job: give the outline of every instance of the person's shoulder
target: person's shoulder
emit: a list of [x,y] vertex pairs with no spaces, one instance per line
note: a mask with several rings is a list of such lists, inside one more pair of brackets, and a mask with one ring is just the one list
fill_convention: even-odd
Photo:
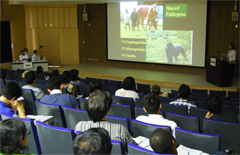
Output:
[[142,115],[139,116],[135,119],[138,121],[144,120],[142,119],[147,119],[149,117]]

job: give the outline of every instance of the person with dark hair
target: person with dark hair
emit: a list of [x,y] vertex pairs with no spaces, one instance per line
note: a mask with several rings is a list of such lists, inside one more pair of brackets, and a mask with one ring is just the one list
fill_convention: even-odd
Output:
[[46,96],[43,97],[40,101],[44,103],[53,104],[55,104],[63,106],[67,106],[67,107],[79,109],[79,105],[76,99],[72,95],[68,94],[62,94],[62,83],[59,77],[53,77],[49,79],[47,84],[48,90],[50,93],[50,95]]
[[178,94],[180,98],[181,99],[178,99],[169,103],[170,104],[182,106],[187,106],[188,108],[188,114],[190,111],[190,107],[198,107],[195,104],[195,103],[187,101],[187,100],[191,93],[190,91],[190,87],[188,85],[184,84],[183,84],[179,87]]
[[[96,90],[98,90],[102,91],[102,82],[98,80],[92,80],[89,85],[89,87],[90,93],[91,93]],[[86,97],[87,100],[89,97]]]
[[135,98],[139,98],[138,93],[137,93],[133,90],[135,90],[135,82],[134,78],[129,76],[130,77],[126,77],[123,82],[123,88],[117,90],[115,93],[116,96],[127,97],[132,97],[134,100],[135,102]]
[[49,77],[59,77],[59,73],[58,69],[54,70],[53,69],[51,76]]
[[75,130],[78,131],[84,131],[90,129],[88,128],[93,128],[100,127],[106,129],[109,133],[112,140],[117,140],[122,141],[125,148],[126,151],[127,149],[127,145],[128,143],[132,143],[137,145],[135,141],[133,139],[131,135],[128,131],[123,125],[119,124],[111,123],[106,121],[106,118],[112,103],[111,93],[107,92],[102,92],[99,90],[95,90],[89,97],[86,107],[87,112],[90,119],[90,121],[81,121],[76,125]]
[[20,62],[27,62],[28,58],[28,56],[23,49],[22,51],[21,49],[21,55],[19,55],[19,58]]
[[33,72],[29,72],[25,74],[25,80],[27,84],[28,85],[24,85],[22,88],[26,89],[30,89],[32,90],[36,100],[39,100],[46,95],[44,93],[40,88],[36,88],[35,86],[36,82],[36,77],[34,73]]
[[34,55],[32,56],[32,60],[33,62],[37,61],[41,61],[40,58],[39,54],[38,56],[38,51],[36,50],[34,50]]
[[154,152],[161,154],[178,154],[176,149],[177,147],[177,143],[176,139],[172,136],[170,132],[166,130],[161,128],[158,128],[152,132],[150,139],[150,145]]
[[224,56],[226,56],[229,62],[229,64],[235,64],[236,62],[236,55],[235,44],[231,43],[229,45],[229,50],[227,55],[225,54],[221,54]]
[[79,71],[75,69],[71,69],[70,71],[71,75],[71,78],[70,83],[72,84],[81,85],[85,85],[82,81],[81,83],[79,76],[78,78]]
[[41,66],[37,66],[37,70],[36,73],[43,73],[43,67]]
[[20,86],[16,83],[14,82],[10,82],[5,85],[1,91],[0,102],[0,114],[3,113],[4,113],[10,116],[17,117],[17,116],[13,110],[8,107],[11,106],[12,106],[12,108],[17,110],[18,112],[18,117],[22,118],[26,118],[25,114],[22,107],[21,106],[17,99],[18,98],[22,95],[22,91]]
[[0,78],[5,78],[3,79],[8,78],[9,78],[9,75],[5,72],[7,71],[1,70],[1,73]]
[[64,71],[63,73],[63,77],[61,78],[62,82],[62,87],[65,87],[68,93],[74,96],[75,97],[77,97],[76,90],[75,85],[74,87],[71,83],[70,85],[71,74],[70,71]]
[[161,87],[158,85],[153,85],[151,88],[151,92],[156,95],[157,95],[157,96],[168,97],[168,93],[166,92],[161,93]]
[[27,48],[24,48],[24,50],[25,54],[29,57],[27,58],[31,58],[31,54],[29,53]]
[[228,122],[238,122],[238,120],[236,114],[231,110],[222,110],[223,101],[222,100],[218,95],[214,94],[209,94],[211,95],[208,95],[204,103],[206,109],[207,107],[208,111],[205,117],[206,118],[219,121]]
[[171,120],[165,119],[162,115],[158,114],[162,107],[159,97],[152,93],[149,93],[143,97],[143,108],[146,113],[148,113],[148,116],[141,115],[136,118],[136,120],[143,122],[152,124],[161,125],[170,126],[174,137],[175,137],[175,129],[177,126],[177,124],[173,121],[169,121]]
[[23,153],[24,149],[27,148],[28,140],[28,135],[32,132],[28,132],[24,123],[24,122],[19,119],[13,118],[9,119],[7,119],[0,121],[0,143],[1,143],[0,147],[1,153],[6,154],[18,154]]
[[88,154],[97,154],[95,155],[105,154],[103,155],[111,154],[112,146],[110,137],[108,131],[103,128],[93,128],[89,129],[76,136],[73,145],[74,154],[76,155],[83,154],[87,155]]

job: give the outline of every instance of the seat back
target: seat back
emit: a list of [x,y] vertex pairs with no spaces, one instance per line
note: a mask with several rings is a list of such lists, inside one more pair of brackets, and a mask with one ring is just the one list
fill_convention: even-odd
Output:
[[87,99],[79,97],[79,102],[81,111],[82,110],[86,110]]
[[10,70],[6,69],[6,73],[9,75],[9,79],[13,79],[12,72],[13,74],[14,70]]
[[36,79],[45,80],[45,77],[43,73],[35,73]]
[[134,137],[141,136],[145,137],[149,139],[153,131],[158,128],[162,128],[167,130],[171,132],[171,130],[170,126],[155,125],[153,124],[146,123],[133,119],[132,122],[132,127],[133,135]]
[[12,82],[14,82],[18,84],[18,81],[17,80],[9,79],[5,79],[5,84]]
[[68,94],[67,89],[64,87],[62,87],[62,93],[64,94]]
[[145,84],[137,83],[137,91],[140,93],[146,94],[151,93],[150,86],[150,84]]
[[195,132],[199,132],[199,118],[195,116],[189,116],[176,114],[168,112],[166,114],[166,118],[175,122],[178,126],[179,127],[180,127],[187,130]]
[[206,98],[207,97],[202,97],[196,96],[196,101],[198,101],[205,102]]
[[226,97],[226,91],[220,91],[214,90],[210,90],[210,93],[208,94],[215,94],[219,96]]
[[106,82],[106,85],[109,85],[116,86],[116,89],[119,89],[120,87],[120,83],[110,82]]
[[190,116],[195,116],[199,117],[200,127],[200,131],[202,131],[203,125],[203,117],[204,119],[208,111],[207,109],[204,109],[192,107],[190,109]]
[[22,88],[22,95],[24,98],[25,103],[24,107],[26,115],[38,115],[35,103],[35,97],[32,90],[30,89],[26,89]]
[[203,121],[203,133],[211,134],[215,134],[220,136],[221,138],[221,149],[222,151],[228,148],[234,150],[234,154],[236,154],[240,153],[239,150],[240,145],[239,142],[239,129],[240,124],[238,123],[233,123],[216,121],[204,118]]
[[45,80],[37,79],[36,80],[36,84],[48,85],[47,84],[47,80],[43,79]]
[[111,154],[123,154],[121,155],[125,154],[123,146],[123,143],[121,141],[115,140],[111,140],[112,145],[112,149]]
[[[143,107],[143,100],[141,99],[137,99],[136,97],[135,102],[135,106],[140,107],[144,108]],[[136,117],[136,116],[135,115],[135,117]]]
[[164,102],[165,103],[169,103],[176,100],[178,98],[173,98],[163,97],[159,96],[159,98],[162,104]]
[[204,102],[202,101],[194,101],[194,102],[197,107],[197,108],[201,108],[204,109]]
[[117,124],[121,124],[128,129],[129,133],[132,133],[129,119],[126,117],[119,117],[115,116],[107,115],[106,121]]
[[180,106],[174,105],[163,103],[162,104],[162,110],[164,113],[164,117],[166,114],[166,112],[170,112],[183,115],[188,115],[188,110],[187,106]]
[[231,101],[229,101],[223,100],[223,105],[235,106],[239,106],[239,102]]
[[5,84],[5,79],[4,78],[0,78],[0,84],[6,85]]
[[200,97],[206,98],[207,96],[207,94],[196,93],[192,93],[191,96]]
[[23,81],[22,78],[22,73],[12,72],[12,75],[14,80],[17,80],[20,81],[18,80]]
[[25,85],[27,85],[25,81],[18,81],[19,86],[22,87]]
[[197,94],[203,94],[207,95],[208,94],[208,90],[206,89],[191,89],[192,91],[192,93]]
[[112,85],[103,85],[102,88],[103,91],[107,91],[112,95],[114,95],[117,89],[116,86]]
[[141,155],[145,154],[143,155],[147,155],[158,154],[154,152],[138,146],[130,143],[128,143],[128,154],[131,155],[136,154]]
[[[29,149],[28,153],[33,154],[39,154],[41,153],[41,149],[38,136],[37,133],[36,128],[32,120],[28,119],[17,118],[23,121],[25,125],[27,130],[31,132],[32,133],[28,135],[28,142],[27,146]],[[10,118],[15,118],[10,116],[9,116],[3,113],[1,114],[2,120],[4,120]]]
[[217,135],[204,134],[190,131],[179,128],[175,128],[176,138],[178,145],[183,145],[192,149],[195,149],[200,150],[206,153],[213,154],[219,151],[220,151],[220,137],[221,136]]
[[74,130],[77,123],[81,121],[89,121],[90,119],[88,115],[86,110],[79,110],[71,108],[64,106],[63,105],[63,109],[66,123],[67,128],[73,129]]
[[39,121],[36,121],[36,125],[39,137],[40,145],[41,143],[42,154],[73,154],[73,141],[75,137],[75,135],[74,130],[66,128],[57,127],[46,124]]
[[47,85],[39,84],[35,84],[35,87],[39,88],[43,91],[45,95],[49,95],[50,93],[49,94]]
[[54,118],[49,121],[49,124],[52,125],[60,127],[66,127],[65,119],[63,113],[62,109],[60,105],[52,104],[48,104],[37,101],[35,101],[36,107],[37,107],[38,115],[54,116]]
[[141,115],[148,116],[148,114],[144,111],[142,107],[139,107],[135,106],[134,109],[135,114],[135,118],[136,118]]
[[83,97],[86,97],[90,95],[90,92],[89,87],[81,85],[77,85],[79,92],[80,95],[83,95]]
[[239,92],[232,91],[228,91],[228,98],[238,98],[239,100]]
[[171,90],[171,93],[174,94],[174,98],[179,98],[178,91],[176,90]]

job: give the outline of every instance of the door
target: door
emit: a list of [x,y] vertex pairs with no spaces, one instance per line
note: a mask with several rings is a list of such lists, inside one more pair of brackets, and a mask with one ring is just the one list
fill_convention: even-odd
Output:
[[39,52],[38,52],[41,58],[41,59],[45,57],[48,61],[48,64],[54,66],[59,66],[60,64],[60,55],[59,38],[59,32],[55,31],[39,31],[38,34],[38,44],[39,48],[41,46],[43,47],[39,49]]

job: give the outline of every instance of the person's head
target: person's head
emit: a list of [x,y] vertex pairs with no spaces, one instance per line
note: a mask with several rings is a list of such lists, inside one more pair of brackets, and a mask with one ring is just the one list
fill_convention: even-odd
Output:
[[3,70],[1,70],[1,74],[0,77],[3,78],[9,78],[9,75]]
[[39,73],[43,73],[43,67],[41,66],[37,66],[37,71],[35,72]]
[[0,131],[1,153],[11,154],[13,153],[17,153],[17,154],[27,146],[28,142],[27,130],[25,126],[24,122],[19,119],[13,118],[9,119],[7,119],[0,121]]
[[12,102],[14,101],[22,95],[22,91],[21,87],[16,83],[14,82],[10,82],[6,84],[1,91],[1,95],[5,97],[7,100],[11,100]]
[[89,85],[89,89],[91,93],[95,90],[100,90],[101,92],[102,88],[102,82],[98,80],[92,80]]
[[24,79],[26,74],[27,72],[28,74],[29,70],[25,70],[22,74],[22,78]]
[[161,154],[177,154],[176,147],[177,149],[177,144],[176,140],[172,135],[170,132],[165,129],[159,128],[158,128],[152,132],[150,139],[150,145],[154,152]]
[[128,9],[125,9],[125,12],[128,13]]
[[159,98],[155,94],[151,93],[148,94],[143,97],[143,107],[144,111],[148,113],[149,114],[159,114],[159,112],[161,108],[161,103]]
[[205,106],[208,110],[209,111],[214,114],[217,114],[221,112],[222,110],[223,101],[222,100],[218,95],[214,94],[211,94],[207,96],[205,101],[204,104]]
[[235,44],[234,43],[230,43],[229,46],[230,51],[231,50],[235,50]]
[[181,98],[186,99],[190,96],[191,92],[190,91],[190,87],[188,85],[184,84],[182,84],[179,88],[178,93],[180,97]]
[[49,90],[47,91],[52,91],[54,89],[61,89],[61,85],[62,83],[60,79],[61,78],[56,77],[52,77],[48,80],[47,85],[47,86]]
[[37,55],[38,55],[38,51],[36,50],[34,50],[34,54]]
[[102,92],[99,90],[94,90],[96,91],[92,92],[87,101],[86,109],[89,117],[93,122],[96,122],[102,120],[107,114],[111,106],[112,102],[111,94],[108,92]]
[[70,71],[64,71],[63,73],[63,77],[60,79],[62,79],[62,83],[69,83],[70,81],[71,75]]
[[26,48],[24,48],[24,52],[28,52],[28,49]]
[[73,70],[70,70],[71,74],[71,81],[74,81],[78,79],[78,77],[79,71],[75,69],[71,69]]
[[73,146],[74,153],[75,155],[80,154],[111,154],[112,146],[110,137],[108,131],[103,128],[91,128],[87,130],[76,136]]
[[129,76],[130,77],[126,77],[123,82],[123,89],[128,90],[133,90],[135,86],[135,82],[134,78]]
[[153,85],[151,88],[151,92],[156,95],[158,96],[159,94],[160,96],[161,90],[160,86],[156,85]]
[[35,86],[36,81],[36,77],[34,73],[33,72],[29,72],[25,74],[25,80],[27,84],[34,84]]
[[22,55],[25,55],[25,51],[23,50],[20,51]]
[[53,70],[52,73],[52,77],[59,77],[59,72],[56,68],[56,70]]

